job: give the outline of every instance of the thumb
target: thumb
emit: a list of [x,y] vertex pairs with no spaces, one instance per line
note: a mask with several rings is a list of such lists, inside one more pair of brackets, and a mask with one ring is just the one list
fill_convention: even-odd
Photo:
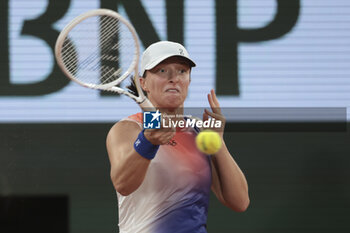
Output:
[[209,117],[207,113],[205,111],[203,114],[203,121],[207,121]]

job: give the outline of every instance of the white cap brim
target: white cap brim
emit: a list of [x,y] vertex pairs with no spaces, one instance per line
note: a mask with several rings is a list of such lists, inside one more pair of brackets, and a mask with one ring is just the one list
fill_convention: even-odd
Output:
[[171,57],[180,57],[187,61],[190,67],[192,67],[196,66],[195,62],[190,58],[188,53],[186,49],[180,44],[175,42],[167,41],[159,41],[149,46],[144,52],[141,61],[141,68],[140,75],[143,76],[146,70],[149,70],[153,68],[159,64],[163,61]]
[[196,65],[192,60],[184,56],[179,55],[175,54],[177,55],[169,55],[161,57],[156,59],[151,63],[147,65],[144,69],[141,74],[142,77],[143,75],[146,70],[150,70],[152,69],[160,63],[165,60],[171,57],[175,57],[175,56],[183,58],[187,61],[188,61],[190,67],[195,67]]

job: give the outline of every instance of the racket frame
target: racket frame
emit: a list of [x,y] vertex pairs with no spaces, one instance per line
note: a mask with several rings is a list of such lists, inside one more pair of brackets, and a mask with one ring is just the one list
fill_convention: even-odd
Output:
[[[58,64],[61,69],[68,78],[82,86],[93,89],[116,92],[120,94],[123,94],[131,98],[138,103],[143,110],[154,111],[155,109],[151,102],[147,98],[144,94],[140,84],[138,72],[138,65],[140,54],[140,46],[138,37],[136,32],[134,28],[126,19],[116,12],[108,9],[96,9],[84,13],[76,17],[67,24],[60,33],[57,39],[55,47],[55,56]],[[74,27],[84,20],[90,17],[94,17],[95,16],[109,16],[117,19],[126,25],[130,31],[134,40],[135,48],[134,58],[132,62],[129,66],[127,70],[117,79],[107,84],[91,84],[82,82],[74,77],[67,69],[62,59],[61,53],[63,44],[69,33]],[[131,76],[134,71],[134,80],[138,94],[138,96],[133,95],[133,94],[126,90],[116,86],[127,78]],[[114,76],[121,71],[117,70],[110,76]]]

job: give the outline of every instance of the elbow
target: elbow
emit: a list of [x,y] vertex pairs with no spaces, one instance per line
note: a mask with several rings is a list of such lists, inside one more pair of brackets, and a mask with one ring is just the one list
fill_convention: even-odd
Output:
[[250,200],[248,196],[247,197],[240,199],[242,200],[236,201],[238,200],[230,202],[227,203],[227,207],[228,207],[236,212],[241,213],[241,212],[245,212],[248,208],[250,203]]
[[127,196],[132,193],[127,189],[127,187],[121,179],[117,176],[116,175],[113,171],[114,170],[111,170],[110,177],[113,185],[116,191],[123,196]]
[[127,196],[131,194],[133,191],[126,185],[122,182],[118,182],[118,181],[112,179],[112,182],[114,187],[117,192],[123,196]]
[[117,192],[123,196],[127,196],[131,194],[133,192],[129,190],[128,189],[123,187],[124,186],[119,185],[119,186],[114,185],[115,188]]
[[135,191],[135,188],[131,185],[129,185],[127,181],[124,180],[119,176],[114,175],[112,171],[111,173],[111,180],[116,191],[123,196],[127,196],[131,194],[131,193]]
[[242,213],[240,212],[245,212],[247,210],[250,203],[250,201],[249,196],[247,199],[243,201],[238,205],[235,207],[234,211],[237,212]]

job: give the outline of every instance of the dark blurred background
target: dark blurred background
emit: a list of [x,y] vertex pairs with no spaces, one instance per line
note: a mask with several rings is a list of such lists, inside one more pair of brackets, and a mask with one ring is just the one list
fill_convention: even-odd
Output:
[[59,0],[0,0],[0,226],[0,233],[40,232],[100,233],[117,232],[117,199],[109,177],[109,164],[105,146],[105,138],[111,126],[120,119],[138,111],[138,106],[129,100],[84,89],[69,82],[55,64],[52,51],[59,32],[72,18],[88,10],[101,7],[117,10],[128,18],[135,26],[144,47],[161,39],[174,40],[185,44],[199,67],[193,73],[188,105],[198,107],[206,106],[205,91],[215,88],[224,107],[261,108],[315,108],[344,109],[342,119],[335,122],[326,118],[321,122],[293,118],[262,121],[259,115],[246,119],[228,121],[225,136],[226,143],[248,179],[251,203],[246,213],[236,213],[224,207],[212,196],[209,209],[208,232],[274,233],[303,232],[350,232],[350,182],[350,139],[347,109],[350,104],[350,41],[350,3],[345,0],[288,0],[207,1],[193,0],[181,1],[159,0],[155,1],[117,0]]

